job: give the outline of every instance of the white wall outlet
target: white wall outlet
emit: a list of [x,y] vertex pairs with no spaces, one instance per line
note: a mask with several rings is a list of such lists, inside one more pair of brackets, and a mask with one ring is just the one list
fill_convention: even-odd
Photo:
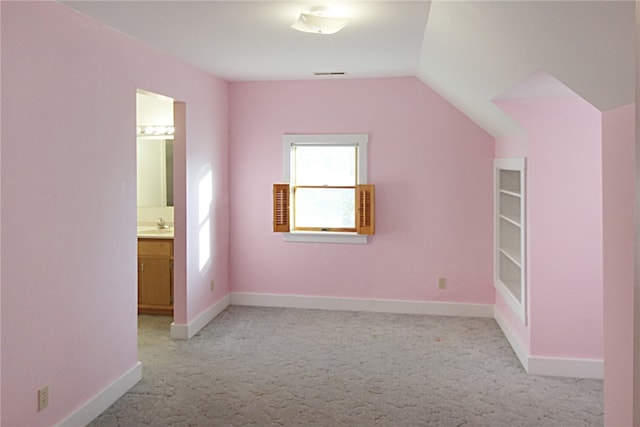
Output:
[[48,406],[49,402],[49,392],[48,385],[40,389],[38,389],[38,411],[42,411],[43,410]]
[[447,288],[447,278],[445,277],[439,277],[438,280],[438,288],[442,290]]
[[214,292],[215,287],[213,278],[210,282],[210,291],[213,292]]

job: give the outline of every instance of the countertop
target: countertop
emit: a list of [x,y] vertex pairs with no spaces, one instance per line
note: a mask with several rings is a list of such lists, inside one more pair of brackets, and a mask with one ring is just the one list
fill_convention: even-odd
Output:
[[164,239],[174,239],[174,230],[173,225],[165,229],[159,229],[154,225],[138,225],[137,230],[137,238]]

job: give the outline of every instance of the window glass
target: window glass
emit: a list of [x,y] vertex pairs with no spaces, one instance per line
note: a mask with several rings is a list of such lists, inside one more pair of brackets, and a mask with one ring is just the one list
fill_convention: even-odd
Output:
[[356,186],[356,176],[357,148],[354,146],[312,146],[299,146],[293,147],[292,160],[294,179],[294,185],[301,186]]
[[355,189],[349,188],[345,189],[329,188],[306,188],[296,188],[294,197],[295,203],[294,209],[295,213],[295,228],[322,228],[355,229]]

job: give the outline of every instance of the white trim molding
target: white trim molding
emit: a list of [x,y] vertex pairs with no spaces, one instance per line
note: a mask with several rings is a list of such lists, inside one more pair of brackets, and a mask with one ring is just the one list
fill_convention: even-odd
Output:
[[535,375],[556,376],[577,378],[598,379],[604,379],[604,361],[601,359],[589,359],[569,358],[529,356],[529,368],[527,372]]
[[493,304],[481,304],[413,301],[405,300],[385,300],[350,298],[306,296],[231,292],[231,305],[317,309],[351,311],[358,311],[411,314],[457,316],[493,318]]
[[528,372],[529,366],[529,357],[528,352],[523,346],[521,342],[517,337],[517,335],[510,326],[506,320],[502,315],[498,309],[494,309],[494,318],[496,321],[520,362],[526,372]]
[[511,346],[526,372],[533,375],[554,376],[594,379],[604,379],[604,361],[600,359],[571,358],[559,357],[532,356],[528,352],[522,345],[516,334],[498,310],[495,310],[494,317],[506,338]]
[[228,293],[220,300],[208,308],[206,309],[190,322],[186,324],[182,324],[172,323],[170,335],[172,339],[186,340],[190,339],[212,320],[230,305],[230,296]]
[[[292,167],[291,155],[293,147],[314,146],[344,146],[357,147],[356,154],[357,168],[357,184],[368,184],[367,168],[368,158],[367,150],[368,142],[368,134],[283,134],[282,139],[282,151],[283,183],[291,183]],[[293,231],[282,233],[283,241],[288,242],[364,244],[368,244],[368,236],[347,232],[327,232]],[[293,205],[291,208],[293,213]]]
[[142,376],[142,366],[141,362],[137,362],[134,366],[122,375],[111,384],[90,399],[58,425],[61,427],[68,427],[85,426],[95,419],[141,380]]
[[314,232],[296,231],[294,232],[289,232],[283,233],[283,241],[294,242],[327,243],[365,244],[368,242],[367,235],[364,235],[355,233],[333,232]]

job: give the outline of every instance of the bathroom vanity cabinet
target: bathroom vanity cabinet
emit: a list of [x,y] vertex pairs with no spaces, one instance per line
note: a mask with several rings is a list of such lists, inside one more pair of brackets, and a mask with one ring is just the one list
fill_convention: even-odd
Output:
[[158,314],[173,315],[173,239],[168,239],[138,238],[138,313],[145,314]]

